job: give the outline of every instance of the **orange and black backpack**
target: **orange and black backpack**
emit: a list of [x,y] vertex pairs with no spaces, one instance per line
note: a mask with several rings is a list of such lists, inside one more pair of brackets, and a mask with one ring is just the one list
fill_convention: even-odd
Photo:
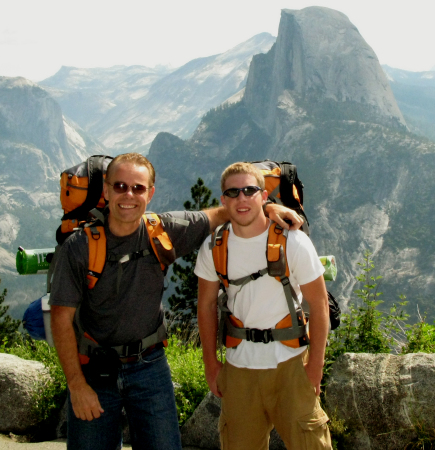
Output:
[[256,161],[250,162],[262,172],[265,180],[265,188],[268,193],[268,201],[275,203],[281,204],[293,210],[297,213],[304,219],[304,223],[301,229],[309,236],[309,222],[304,210],[303,204],[304,200],[303,191],[304,186],[298,175],[296,166],[290,162],[278,162],[267,160],[262,161]]
[[[228,254],[227,245],[229,230],[229,222],[216,230],[213,234],[210,246],[213,256],[216,272],[220,280],[222,293],[218,299],[220,314],[219,331],[220,343],[228,347],[235,347],[244,339],[255,342],[263,342],[280,341],[285,345],[295,348],[309,344],[309,338],[307,326],[308,315],[303,312],[302,308],[295,308],[299,303],[295,292],[289,281],[289,269],[286,256],[286,245],[288,230],[282,229],[277,223],[270,225],[266,251],[267,259],[267,267],[260,271],[237,280],[230,280],[227,271]],[[282,284],[289,309],[289,314],[272,329],[261,330],[245,328],[240,320],[235,317],[227,307],[228,297],[226,290],[230,284],[242,287],[249,282],[254,281],[264,275],[273,276]],[[309,236],[309,223],[303,207],[303,184],[298,176],[296,166],[289,162],[278,162],[266,160],[249,162],[260,169],[265,179],[265,188],[268,193],[268,201],[289,207],[301,216],[305,220],[302,229]],[[328,290],[328,296],[331,330],[339,326],[341,313],[338,303]]]

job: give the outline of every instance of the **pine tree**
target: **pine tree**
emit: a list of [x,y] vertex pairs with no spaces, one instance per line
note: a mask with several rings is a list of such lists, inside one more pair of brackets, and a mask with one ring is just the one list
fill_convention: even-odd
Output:
[[[9,305],[3,305],[7,294],[7,289],[4,289],[2,293],[0,293],[0,345],[4,344],[7,345],[12,343],[15,339],[15,334],[19,327],[22,321],[14,319],[6,313],[9,309]],[[1,278],[0,283],[1,285]]]
[[[197,250],[181,258],[185,264],[179,264],[175,262],[173,265],[173,275],[170,280],[175,283],[181,283],[175,287],[176,294],[171,295],[168,300],[171,307],[171,311],[174,315],[176,321],[187,322],[191,323],[196,321],[197,315],[197,278],[194,272],[198,252]],[[218,200],[214,198],[210,203],[212,191],[204,185],[204,181],[199,177],[197,183],[191,187],[191,195],[193,202],[188,200],[183,205],[186,211],[197,211],[212,207],[219,206]]]

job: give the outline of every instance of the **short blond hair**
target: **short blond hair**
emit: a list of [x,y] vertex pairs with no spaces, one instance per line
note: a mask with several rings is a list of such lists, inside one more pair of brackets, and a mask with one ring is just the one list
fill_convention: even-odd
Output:
[[259,187],[263,190],[265,189],[265,183],[263,175],[261,171],[257,167],[250,163],[244,162],[236,162],[227,167],[224,171],[221,176],[221,191],[223,192],[225,189],[225,185],[226,181],[230,176],[235,175],[241,174],[252,175],[256,180]]
[[107,168],[106,175],[106,180],[110,180],[110,174],[114,171],[114,167],[118,164],[124,163],[128,163],[133,164],[139,166],[143,166],[147,168],[149,173],[149,177],[150,187],[154,186],[155,182],[155,171],[153,166],[149,160],[144,156],[138,153],[130,152],[132,153],[121,154],[116,156],[110,163]]

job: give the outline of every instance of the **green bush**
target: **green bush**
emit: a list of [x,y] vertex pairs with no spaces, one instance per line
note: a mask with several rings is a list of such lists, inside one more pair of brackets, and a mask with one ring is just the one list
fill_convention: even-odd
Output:
[[[17,331],[20,325],[22,321],[14,319],[7,313],[9,309],[9,305],[3,305],[7,294],[7,289],[3,289],[3,291],[0,291],[0,344],[4,347],[10,346],[14,343],[16,338],[19,334]],[[1,285],[1,278],[0,283]]]
[[175,384],[175,394],[179,423],[181,427],[192,414],[208,392],[209,390],[205,377],[202,356],[202,350],[195,343],[191,341],[187,343],[175,335],[173,335],[169,338],[166,350],[167,357],[171,370],[172,378]]
[[427,353],[435,353],[435,326],[429,324],[425,322],[425,318],[422,318],[421,321],[411,326],[409,326],[406,332],[406,344],[402,348],[401,354],[422,352]]

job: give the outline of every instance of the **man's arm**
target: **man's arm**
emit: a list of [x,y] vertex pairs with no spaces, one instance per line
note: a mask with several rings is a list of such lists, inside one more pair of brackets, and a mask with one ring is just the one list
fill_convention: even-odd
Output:
[[79,359],[76,337],[73,326],[73,321],[76,309],[71,307],[51,305],[51,325],[54,342],[62,368],[64,372],[70,393],[71,401],[74,412],[77,417],[83,420],[92,420],[99,417],[104,411],[101,407],[96,393],[87,383],[82,371]]
[[[300,228],[303,224],[303,219],[294,211],[284,206],[278,204],[270,203],[264,207],[266,216],[286,229],[295,230]],[[224,207],[220,206],[220,207],[203,210],[203,211],[208,217],[210,224],[210,231],[212,232],[220,225],[229,221],[229,215]],[[291,225],[290,225],[283,220],[291,220]]]
[[323,373],[324,357],[327,338],[329,327],[329,309],[327,293],[323,275],[311,282],[300,286],[303,296],[310,306],[309,326],[310,338],[310,346],[308,362],[305,367],[308,377],[312,383],[316,390],[316,395],[320,395],[320,384]]
[[222,367],[222,363],[217,358],[216,352],[217,348],[216,344],[217,340],[218,325],[217,314],[217,300],[219,289],[219,281],[212,282],[199,277],[198,280],[198,298],[197,313],[199,330],[203,352],[203,359],[205,367],[205,376],[210,389],[215,396],[222,397],[222,395],[218,390],[216,381],[219,373]]

